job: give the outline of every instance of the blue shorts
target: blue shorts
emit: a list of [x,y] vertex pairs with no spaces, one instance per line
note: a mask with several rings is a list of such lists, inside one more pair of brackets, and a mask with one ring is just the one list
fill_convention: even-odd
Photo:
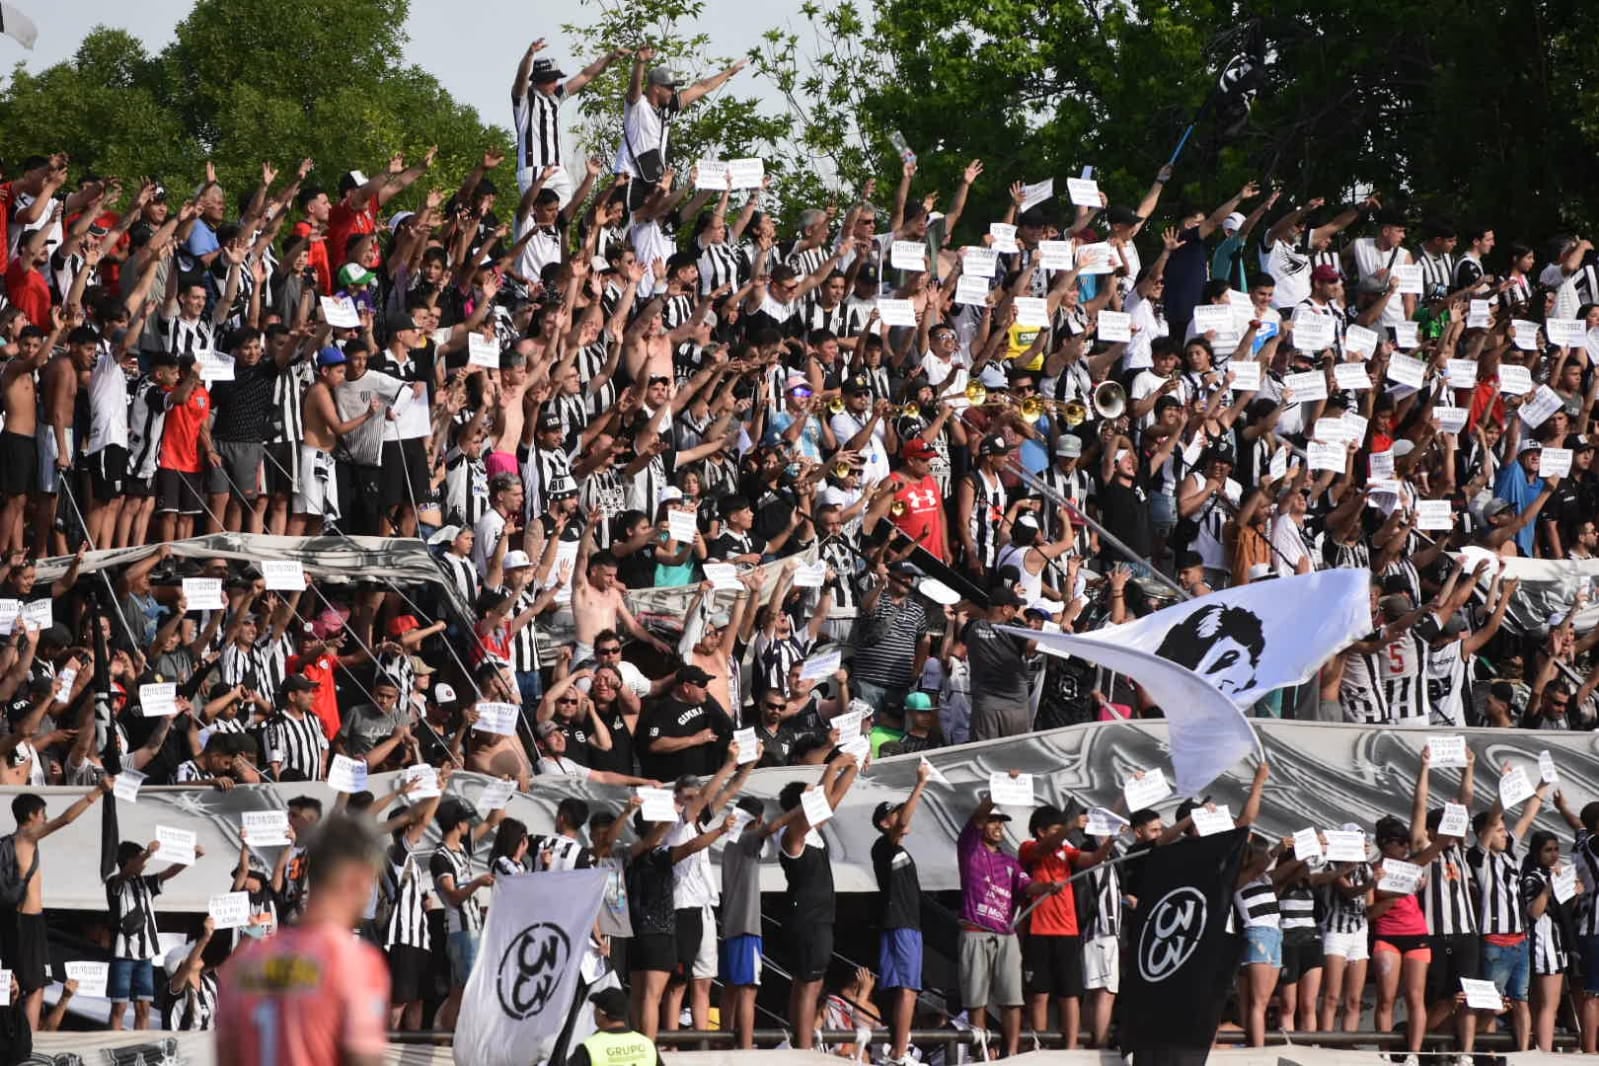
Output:
[[880,948],[880,986],[884,988],[920,990],[922,986],[923,956],[923,939],[921,930],[904,928],[883,930]]
[[452,984],[457,987],[464,987],[474,967],[479,945],[479,933],[464,931],[449,932],[446,944],[446,953],[450,964]]
[[1242,965],[1262,964],[1280,968],[1282,964],[1282,933],[1280,928],[1275,927],[1250,925],[1245,927],[1245,952]]
[[116,958],[110,961],[107,982],[107,998],[114,1002],[153,1002],[155,989],[152,963],[148,960],[139,960]]
[[759,986],[762,966],[763,940],[761,935],[746,934],[727,938],[721,945],[721,976],[724,983],[731,986]]
[[1511,946],[1498,945],[1486,940],[1482,942],[1481,961],[1484,978],[1492,980],[1502,996],[1517,1002],[1527,1002],[1530,978],[1530,941],[1524,938],[1518,944]]
[[1584,990],[1592,994],[1599,995],[1599,935],[1580,937],[1580,950],[1585,976],[1585,986]]

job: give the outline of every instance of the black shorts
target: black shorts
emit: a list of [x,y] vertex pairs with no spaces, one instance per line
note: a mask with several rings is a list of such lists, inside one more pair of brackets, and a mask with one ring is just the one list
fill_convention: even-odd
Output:
[[632,937],[629,953],[630,972],[673,972],[678,968],[676,939],[672,934],[643,934]]
[[1476,979],[1480,977],[1480,942],[1477,935],[1452,935],[1434,935],[1427,938],[1432,954],[1427,976],[1426,997],[1428,1003],[1452,1002],[1461,990],[1460,978]]
[[107,444],[99,451],[88,457],[87,463],[91,479],[92,497],[99,502],[106,502],[123,495],[126,490],[128,453],[124,447],[114,444]]
[[793,981],[820,981],[825,977],[832,956],[834,927],[832,923],[817,923],[796,928],[790,931],[791,938],[790,945]]
[[157,513],[173,513],[186,516],[203,514],[205,510],[202,491],[203,475],[163,468],[156,472]]
[[391,1003],[396,1006],[422,1000],[432,989],[433,956],[430,951],[406,945],[397,945],[387,950],[391,984]]
[[147,478],[127,477],[124,481],[124,495],[142,499],[152,497],[154,488],[152,482],[154,478]]
[[1296,983],[1305,975],[1324,966],[1324,955],[1320,934],[1316,931],[1295,930],[1292,934],[1285,936],[1282,945],[1282,967],[1279,984]]
[[1077,935],[1034,935],[1027,936],[1023,943],[1022,954],[1024,989],[1030,995],[1044,994],[1057,998],[1079,998],[1083,995],[1084,975],[1081,937]]
[[298,445],[293,442],[274,442],[266,445],[264,463],[266,493],[270,495],[292,495],[297,488],[294,477],[295,470],[298,463]]
[[0,951],[24,994],[44,988],[48,981],[49,948],[46,920],[42,914],[25,914],[13,912],[0,918]]
[[687,978],[692,976],[694,964],[699,953],[704,934],[703,921],[703,911],[699,908],[676,909],[675,915],[676,931],[675,936],[677,965],[675,969],[677,976]]
[[406,440],[385,442],[382,446],[381,475],[379,487],[379,501],[384,512],[402,505],[408,506],[424,497],[429,473],[425,442],[421,437]]
[[38,473],[38,448],[34,437],[8,432],[0,432],[0,495],[15,496],[37,492],[39,488]]

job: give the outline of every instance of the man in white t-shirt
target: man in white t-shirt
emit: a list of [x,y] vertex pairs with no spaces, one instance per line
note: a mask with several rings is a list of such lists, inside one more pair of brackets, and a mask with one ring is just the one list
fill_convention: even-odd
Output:
[[1261,243],[1260,267],[1274,279],[1275,286],[1273,305],[1279,309],[1295,307],[1310,295],[1310,275],[1314,254],[1325,250],[1338,232],[1355,221],[1365,211],[1381,204],[1376,197],[1369,197],[1360,204],[1350,206],[1323,225],[1306,228],[1305,219],[1326,202],[1318,197],[1282,216],[1268,231]]
[[667,143],[670,124],[674,117],[726,82],[748,64],[748,58],[742,58],[720,72],[680,90],[675,73],[665,66],[645,69],[656,56],[653,46],[635,50],[632,73],[624,110],[623,136],[615,155],[613,171],[630,175],[628,208],[632,210],[641,205],[663,175],[667,164]]
[[[1344,253],[1346,273],[1361,281],[1372,279],[1386,284],[1394,267],[1412,265],[1414,260],[1410,252],[1403,247],[1406,230],[1405,218],[1391,209],[1379,213],[1377,220],[1380,229],[1376,237],[1365,237],[1355,240]],[[1381,327],[1390,328],[1411,318],[1414,313],[1416,298],[1414,294],[1405,294],[1399,299],[1389,299],[1378,322]]]
[[544,185],[557,192],[560,207],[571,201],[575,190],[571,174],[563,167],[562,138],[559,111],[564,101],[577,94],[612,63],[627,53],[621,49],[610,51],[568,79],[551,58],[535,59],[536,54],[547,46],[541,37],[532,43],[518,66],[512,92],[513,123],[517,144],[517,175],[519,188],[524,194],[547,166],[559,169]]

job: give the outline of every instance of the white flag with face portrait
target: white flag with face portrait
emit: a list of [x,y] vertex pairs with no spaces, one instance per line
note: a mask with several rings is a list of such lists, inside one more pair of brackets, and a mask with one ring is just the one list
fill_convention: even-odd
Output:
[[573,1002],[590,933],[606,892],[607,871],[603,868],[500,877],[495,883],[476,961],[464,992],[453,1048],[454,1062],[476,1066],[523,1066],[548,1059],[567,1021]]
[[1257,743],[1243,712],[1271,691],[1311,680],[1330,657],[1372,631],[1369,569],[1337,569],[1230,588],[1160,610],[1136,621],[1077,636],[1005,627],[1007,632],[1037,640],[1042,651],[1099,664],[1138,681],[1160,707],[1167,719],[1178,792],[1195,796]]

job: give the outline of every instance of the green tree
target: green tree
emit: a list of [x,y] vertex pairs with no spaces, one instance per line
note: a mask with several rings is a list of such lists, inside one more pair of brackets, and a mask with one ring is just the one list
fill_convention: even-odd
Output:
[[486,147],[511,148],[508,132],[483,124],[472,109],[456,103],[431,74],[400,62],[408,0],[349,0],[336,6],[310,0],[198,0],[164,51],[152,57],[124,31],[93,28],[72,58],[33,76],[18,66],[0,93],[0,129],[11,156],[67,150],[77,172],[156,177],[184,196],[199,183],[208,159],[231,196],[243,195],[257,183],[264,160],[290,171],[305,156],[316,160],[315,180],[331,187],[346,169],[376,170],[397,152],[417,159],[433,144],[440,148],[435,178],[421,184],[446,185],[479,163]]

